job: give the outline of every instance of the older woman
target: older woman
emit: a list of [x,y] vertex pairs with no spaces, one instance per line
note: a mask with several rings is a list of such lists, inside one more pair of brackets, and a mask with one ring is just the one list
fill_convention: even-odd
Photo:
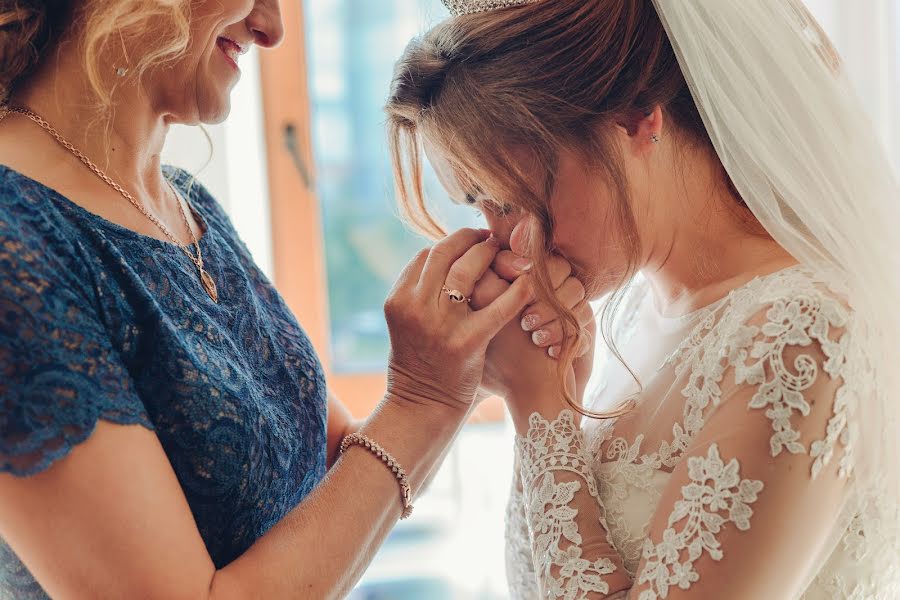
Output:
[[[271,48],[284,36],[276,0],[114,0],[31,2],[0,3],[0,95],[7,98],[0,117],[0,454],[0,596],[20,598],[326,598],[348,591],[398,517],[410,514],[412,502],[466,417],[482,379],[488,342],[532,300],[527,270],[484,231],[465,230],[445,238],[407,265],[385,306],[392,342],[388,388],[375,413],[358,425],[327,392],[322,370],[310,343],[275,289],[262,275],[217,202],[186,173],[161,167],[159,155],[170,124],[220,122],[229,112],[229,92],[239,77],[239,58],[253,44]],[[552,361],[521,333],[491,348],[491,373],[514,363],[549,372]],[[553,276],[568,308],[583,304],[584,290],[571,279],[567,262],[554,260]],[[542,344],[561,343],[560,326],[550,325]],[[543,304],[530,311],[550,322]],[[515,283],[508,284],[489,269],[491,264]]]

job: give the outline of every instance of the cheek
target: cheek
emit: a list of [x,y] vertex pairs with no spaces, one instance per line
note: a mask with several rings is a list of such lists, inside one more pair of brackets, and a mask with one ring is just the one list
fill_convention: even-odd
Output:
[[580,194],[573,191],[564,199],[553,202],[554,213],[553,243],[556,249],[572,263],[578,273],[587,278],[606,278],[612,273],[621,271],[623,259],[619,250],[622,233],[618,225],[617,212],[617,200],[605,190],[598,190],[599,185],[594,187],[592,193],[582,190]]

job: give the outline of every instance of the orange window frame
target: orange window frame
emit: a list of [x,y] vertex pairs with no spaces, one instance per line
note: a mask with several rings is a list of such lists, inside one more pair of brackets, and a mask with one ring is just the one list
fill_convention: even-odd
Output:
[[[382,398],[386,388],[386,373],[338,374],[331,363],[327,278],[320,206],[314,187],[305,180],[285,142],[285,129],[292,126],[296,134],[296,150],[310,174],[314,174],[308,72],[305,54],[303,2],[296,0],[282,4],[284,23],[287,34],[280,48],[260,53],[260,65],[271,213],[274,283],[306,331],[320,356],[331,391],[359,418],[367,416]],[[503,405],[498,399],[490,399],[480,404],[473,415],[473,421],[496,421],[503,418]]]

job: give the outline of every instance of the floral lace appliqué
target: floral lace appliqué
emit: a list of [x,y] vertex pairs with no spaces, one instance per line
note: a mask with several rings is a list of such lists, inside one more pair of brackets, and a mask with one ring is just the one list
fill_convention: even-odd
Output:
[[[726,466],[720,457],[717,444],[712,444],[706,457],[688,457],[688,473],[692,483],[682,488],[683,499],[676,503],[661,542],[654,545],[649,539],[645,541],[644,550],[645,565],[637,580],[638,584],[648,583],[651,587],[640,594],[639,600],[654,600],[667,597],[670,586],[687,589],[700,578],[692,565],[705,551],[714,560],[721,560],[723,554],[716,536],[727,522],[732,522],[741,531],[749,529],[753,512],[749,505],[756,501],[764,485],[761,481],[741,479],[738,460],[732,459]],[[683,521],[684,525],[677,531],[675,525]],[[687,549],[687,558],[682,561],[682,553]]]
[[[805,417],[810,414],[811,407],[804,393],[815,384],[819,376],[819,360],[807,353],[800,353],[789,366],[785,362],[787,348],[821,348],[827,358],[821,368],[832,378],[843,377],[849,368],[847,352],[851,337],[846,332],[836,341],[829,336],[833,328],[844,328],[849,318],[846,309],[837,301],[818,295],[797,295],[789,300],[780,299],[774,302],[766,314],[767,322],[760,327],[752,326],[741,327],[730,343],[729,362],[735,369],[735,383],[759,386],[749,404],[750,408],[766,410],[765,414],[772,422],[773,434],[770,440],[770,452],[774,458],[785,450],[794,454],[804,453],[808,450],[800,440],[800,432],[794,428],[791,419],[796,412]],[[813,479],[831,461],[836,443],[840,441],[846,450],[840,466],[840,476],[848,476],[851,471],[852,434],[847,422],[852,405],[850,386],[844,385],[836,393],[833,412],[824,439],[813,441],[809,453],[814,460],[811,469]]]
[[[607,557],[593,561],[582,556],[582,538],[575,520],[579,511],[571,506],[584,481],[591,497],[596,501],[598,497],[596,484],[590,471],[582,433],[576,424],[573,412],[566,409],[551,424],[537,414],[531,415],[527,437],[517,439],[517,450],[520,458],[526,517],[533,540],[534,563],[539,580],[543,582],[543,598],[574,600],[586,598],[589,593],[608,593],[609,587],[602,577],[614,572],[616,567]],[[557,481],[556,474],[570,473],[578,477],[573,481]],[[605,522],[601,519],[604,529],[608,530]]]

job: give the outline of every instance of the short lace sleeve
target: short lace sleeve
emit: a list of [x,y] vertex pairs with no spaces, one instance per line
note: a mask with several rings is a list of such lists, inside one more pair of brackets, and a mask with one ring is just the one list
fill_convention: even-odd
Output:
[[152,428],[144,407],[133,388],[129,377],[109,339],[90,292],[93,288],[82,271],[74,267],[73,245],[66,249],[64,234],[44,223],[32,202],[0,188],[0,316],[0,471],[24,477],[42,471],[90,435],[99,418],[122,424],[140,424]]

